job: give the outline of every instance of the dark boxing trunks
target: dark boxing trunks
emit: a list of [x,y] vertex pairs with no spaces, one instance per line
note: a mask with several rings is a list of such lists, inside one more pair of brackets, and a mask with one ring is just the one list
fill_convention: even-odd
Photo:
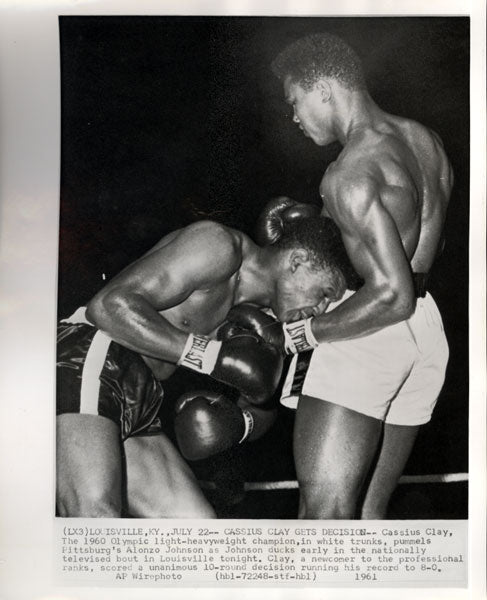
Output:
[[104,334],[89,324],[62,322],[58,325],[57,344],[57,401],[56,414],[71,413],[93,414],[105,417],[113,421],[120,427],[122,439],[142,433],[157,433],[162,430],[157,415],[163,399],[163,390],[161,384],[155,377],[140,355],[112,341]]

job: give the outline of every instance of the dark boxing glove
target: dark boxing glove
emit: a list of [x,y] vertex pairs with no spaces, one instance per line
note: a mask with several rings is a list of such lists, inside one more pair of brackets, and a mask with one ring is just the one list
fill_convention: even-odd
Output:
[[254,237],[257,243],[262,246],[273,244],[279,240],[287,224],[293,223],[294,221],[305,218],[319,215],[320,210],[317,206],[309,204],[297,202],[288,197],[280,196],[270,200],[266,205],[258,218]]
[[237,389],[248,402],[255,405],[263,404],[273,395],[279,383],[283,366],[283,358],[279,349],[266,341],[254,332],[238,329],[233,336],[223,341],[211,340],[203,336],[190,334],[178,363],[179,365],[210,376]]
[[247,303],[243,303],[232,307],[227,316],[226,321],[220,328],[217,335],[218,339],[223,340],[228,339],[240,333],[247,331],[254,332],[266,342],[278,348],[283,348],[284,342],[284,334],[282,324],[255,304]]
[[286,354],[305,352],[318,346],[318,343],[311,330],[311,318],[291,323],[281,323],[255,305],[247,303],[243,303],[232,308],[228,314],[226,323],[218,330],[218,339],[227,339],[223,336],[234,336],[239,331],[251,331],[256,333],[268,343],[272,344]]
[[221,394],[209,391],[195,391],[182,395],[175,404],[176,415],[174,425],[177,441],[182,455],[189,460],[200,460],[219,453],[245,441],[252,432],[254,423],[252,415],[249,411],[242,409],[233,402]]

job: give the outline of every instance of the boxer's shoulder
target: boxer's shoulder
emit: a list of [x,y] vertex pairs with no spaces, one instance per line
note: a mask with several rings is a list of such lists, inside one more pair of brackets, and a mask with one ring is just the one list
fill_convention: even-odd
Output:
[[190,224],[181,232],[185,242],[190,244],[193,250],[194,254],[200,253],[207,256],[217,256],[222,260],[233,262],[241,259],[242,248],[244,235],[236,230],[214,221],[205,220]]
[[382,181],[380,173],[358,156],[349,155],[340,157],[329,166],[322,179],[320,186],[320,194],[323,200],[325,211],[333,218],[337,218],[338,213],[342,214],[346,207],[353,211],[366,207],[379,196]]
[[201,220],[188,225],[181,230],[184,235],[193,236],[197,236],[202,239],[209,238],[216,235],[216,240],[228,241],[235,238],[236,231],[219,222],[208,220]]

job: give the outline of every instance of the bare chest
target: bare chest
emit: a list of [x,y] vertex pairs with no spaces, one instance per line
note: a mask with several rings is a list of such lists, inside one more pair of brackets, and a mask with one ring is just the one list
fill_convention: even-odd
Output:
[[219,284],[211,289],[205,290],[198,290],[192,293],[184,302],[161,313],[164,317],[176,327],[181,330],[194,333],[209,335],[213,333],[223,322],[230,309],[234,304],[235,296],[237,285],[237,278],[234,277],[230,280]]

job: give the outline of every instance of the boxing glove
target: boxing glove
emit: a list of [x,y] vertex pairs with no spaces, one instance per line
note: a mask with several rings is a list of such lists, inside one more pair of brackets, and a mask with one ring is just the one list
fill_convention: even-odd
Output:
[[232,308],[228,313],[226,323],[218,330],[218,339],[226,339],[225,335],[233,336],[242,331],[251,331],[256,333],[267,342],[280,349],[283,354],[290,354],[307,351],[316,347],[318,343],[311,332],[311,318],[292,323],[281,323],[255,305],[247,303],[243,303]]
[[288,197],[280,196],[270,200],[264,208],[258,218],[254,237],[257,243],[262,246],[274,244],[280,239],[287,224],[289,224],[301,219],[320,215],[320,209],[314,205],[304,203],[300,203]]
[[252,432],[254,423],[252,415],[248,410],[243,410],[233,402],[221,394],[205,390],[190,392],[182,395],[175,404],[175,416],[174,427],[177,441],[182,455],[189,460],[200,460],[219,453],[245,441]]
[[269,400],[276,390],[281,377],[283,366],[283,358],[280,350],[273,345],[268,343],[261,337],[254,332],[238,329],[233,336],[223,341],[209,339],[203,336],[189,334],[182,355],[178,361],[179,365],[210,376],[214,379],[236,388],[249,403],[259,406]]
[[287,323],[283,323],[282,327],[285,341],[284,342],[284,346],[286,354],[293,354],[305,352],[316,348],[319,344],[312,331],[312,323],[315,317],[310,317],[298,321]]
[[281,349],[284,347],[284,335],[281,323],[272,316],[264,311],[256,305],[249,303],[244,303],[232,307],[226,318],[226,322],[220,327],[217,334],[217,338],[221,340],[225,340],[245,331],[250,331],[255,333],[267,342]]

